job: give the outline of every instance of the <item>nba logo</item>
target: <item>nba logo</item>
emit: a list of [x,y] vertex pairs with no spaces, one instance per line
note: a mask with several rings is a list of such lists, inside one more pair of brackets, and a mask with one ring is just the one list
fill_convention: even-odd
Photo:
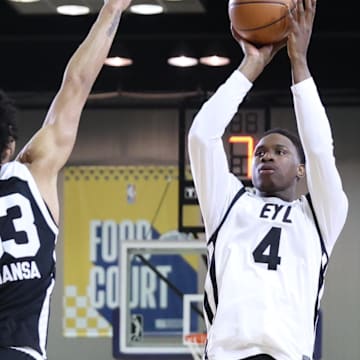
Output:
[[142,340],[143,328],[143,319],[142,315],[133,314],[131,320],[131,341],[133,341],[138,342]]
[[135,185],[131,184],[128,184],[127,187],[127,203],[129,204],[133,204],[135,202],[136,198],[136,190]]

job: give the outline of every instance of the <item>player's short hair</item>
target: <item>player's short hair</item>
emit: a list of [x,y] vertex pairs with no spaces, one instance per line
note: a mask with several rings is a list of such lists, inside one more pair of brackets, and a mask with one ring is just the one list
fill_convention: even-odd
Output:
[[288,138],[294,145],[297,150],[298,155],[301,163],[304,164],[306,160],[304,151],[299,136],[292,132],[288,130],[280,128],[274,128],[266,131],[263,135],[264,136],[265,136],[276,133],[284,136]]
[[12,140],[18,140],[18,128],[16,122],[16,108],[13,100],[8,97],[4,91],[0,89],[0,156]]

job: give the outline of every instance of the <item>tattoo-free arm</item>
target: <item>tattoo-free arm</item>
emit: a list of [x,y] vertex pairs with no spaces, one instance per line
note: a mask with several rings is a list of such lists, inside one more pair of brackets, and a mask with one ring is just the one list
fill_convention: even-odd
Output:
[[41,194],[56,221],[59,219],[59,204],[57,190],[57,181],[58,173],[68,160],[74,145],[77,134],[81,113],[93,85],[103,65],[112,43],[118,26],[121,14],[129,4],[131,0],[108,0],[102,8],[88,35],[72,56],[66,67],[61,86],[49,109],[42,127],[30,140],[20,152],[17,158],[21,163],[26,163],[35,180]]
[[61,86],[50,107],[42,127],[19,154],[20,161],[28,163],[33,170],[46,171],[47,175],[56,174],[64,165],[68,159],[75,143],[81,113],[93,85],[103,65],[114,38],[122,12],[129,4],[130,0],[109,0],[102,8],[88,35],[75,52],[66,66]]

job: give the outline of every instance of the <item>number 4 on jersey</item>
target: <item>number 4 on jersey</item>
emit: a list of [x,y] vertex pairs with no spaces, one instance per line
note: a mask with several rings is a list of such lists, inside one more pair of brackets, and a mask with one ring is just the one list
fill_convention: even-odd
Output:
[[[279,251],[280,238],[281,232],[281,228],[276,227],[272,227],[259,244],[253,252],[254,261],[258,263],[264,263],[268,264],[268,270],[277,270],[277,265],[280,265],[281,259],[278,255]],[[269,248],[267,255],[265,252]]]

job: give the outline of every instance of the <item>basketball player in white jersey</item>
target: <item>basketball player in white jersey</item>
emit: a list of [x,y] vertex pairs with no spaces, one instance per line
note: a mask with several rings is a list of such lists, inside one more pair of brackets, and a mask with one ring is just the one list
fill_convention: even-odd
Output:
[[[245,359],[272,360],[310,360],[313,356],[316,322],[323,289],[324,275],[329,256],[346,220],[348,203],[334,159],[331,129],[307,63],[307,51],[311,36],[316,4],[314,0],[298,0],[296,13],[291,18],[291,32],[287,40],[287,50],[291,65],[293,83],[291,88],[301,145],[291,133],[277,129],[264,135],[256,145],[253,162],[253,178],[254,192],[247,191],[239,179],[230,173],[222,141],[222,135],[253,83],[283,44],[266,46],[259,49],[243,41],[233,32],[234,37],[242,46],[244,57],[239,67],[203,106],[195,118],[189,133],[189,148],[192,172],[204,221],[208,248],[208,272],[205,282],[204,309],[207,326],[207,340],[203,358],[211,360],[241,360]],[[296,191],[298,180],[306,174],[308,194],[297,198]]]
[[66,68],[61,86],[48,111],[42,127],[20,152],[14,161],[10,161],[13,157],[17,135],[14,120],[14,107],[4,93],[0,94],[0,145],[1,157],[0,180],[0,360],[47,359],[46,350],[50,300],[55,278],[55,244],[58,233],[59,211],[59,203],[57,191],[58,174],[67,161],[73,148],[83,107],[107,56],[117,30],[122,12],[129,6],[131,0],[106,0],[96,20],[87,36],[71,58]]

